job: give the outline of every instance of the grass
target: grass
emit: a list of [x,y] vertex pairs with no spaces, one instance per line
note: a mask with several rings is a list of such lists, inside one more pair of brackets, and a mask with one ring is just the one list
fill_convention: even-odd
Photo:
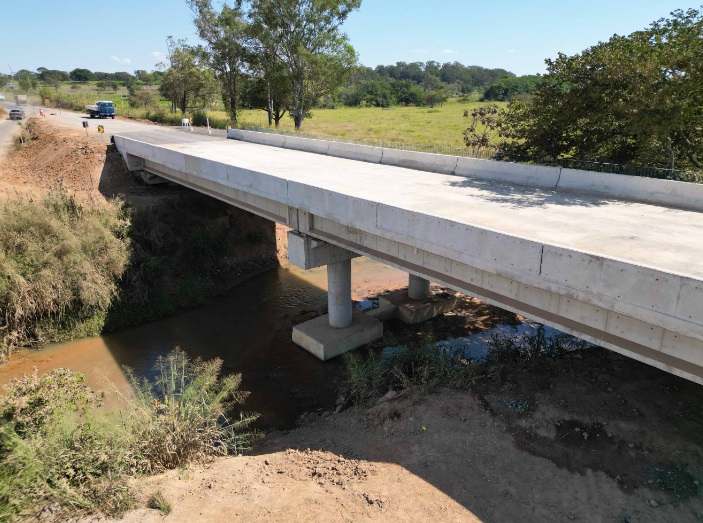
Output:
[[[470,124],[462,114],[486,103],[470,101],[465,97],[450,99],[440,107],[394,107],[386,109],[354,107],[341,107],[330,109],[314,109],[303,125],[303,132],[343,138],[460,148],[465,148],[462,133]],[[56,107],[57,101],[61,101],[62,108],[83,111],[85,105],[94,103],[96,99],[107,99],[115,101],[117,115],[150,120],[167,125],[179,125],[182,117],[180,112],[170,113],[171,102],[160,100],[158,106],[147,109],[129,107],[127,88],[121,87],[116,91],[97,91],[94,81],[86,84],[74,84],[78,89],[73,89],[71,84],[62,84],[51,100],[51,106]],[[192,117],[195,125],[205,125],[205,118],[209,118],[211,127],[225,129],[228,125],[234,126],[226,112],[216,107],[209,110],[187,113],[185,117]],[[264,110],[245,110],[239,113],[238,126],[268,127],[267,115]],[[292,119],[285,116],[279,129],[293,131],[294,127]],[[158,93],[158,86],[144,87]],[[35,102],[39,102],[39,97],[33,96]],[[7,96],[15,96],[8,92]]]
[[117,292],[117,284],[127,266],[129,242],[126,237],[128,223],[120,202],[98,207],[84,206],[59,187],[54,189],[44,198],[38,201],[15,198],[0,205],[0,310],[4,311],[0,319],[0,361],[16,346],[71,339],[79,336],[96,335],[101,332],[108,309]]
[[[102,398],[83,385],[85,376],[65,369],[57,369],[43,376],[34,373],[12,381],[0,401],[0,523],[12,522],[35,514],[46,506],[58,506],[58,517],[64,519],[85,514],[104,514],[117,517],[136,505],[136,496],[128,478],[207,461],[215,456],[241,453],[249,447],[256,435],[247,428],[255,416],[229,417],[234,406],[240,407],[248,394],[240,390],[241,376],[220,377],[221,360],[206,362],[189,359],[182,351],[176,350],[157,362],[155,380],[137,383],[134,397],[123,397],[123,410],[107,412],[100,408]],[[147,503],[167,515],[172,505],[158,492]]]
[[477,379],[493,374],[502,366],[507,364],[536,362],[560,356],[567,351],[583,347],[584,343],[574,337],[564,334],[547,335],[544,326],[517,338],[505,335],[495,335],[489,342],[488,353],[484,360],[478,361],[467,359],[461,351],[451,352],[441,348],[431,341],[397,347],[385,354],[371,351],[364,357],[353,352],[345,354],[346,378],[342,393],[344,399],[357,404],[369,404],[392,389],[396,391],[418,389],[426,393],[440,386],[446,386],[465,389],[471,387]]
[[165,516],[172,512],[172,505],[164,496],[160,490],[156,492],[152,493],[148,500],[147,504],[148,508],[158,510]]
[[[485,104],[478,102],[463,102],[458,99],[447,101],[442,107],[395,107],[387,109],[373,108],[353,108],[343,107],[332,109],[313,109],[311,118],[305,120],[302,131],[307,133],[328,135],[343,138],[460,148],[465,148],[462,132],[469,126],[468,119],[463,117],[464,110]],[[239,122],[241,126],[267,127],[267,117],[264,111],[247,111],[242,112]],[[284,118],[279,129],[293,131],[294,127],[291,118]],[[214,112],[214,116],[220,116],[224,113]]]

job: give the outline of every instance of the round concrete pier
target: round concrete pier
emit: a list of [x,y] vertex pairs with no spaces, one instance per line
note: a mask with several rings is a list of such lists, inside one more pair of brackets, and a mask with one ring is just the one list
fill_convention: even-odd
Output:
[[428,298],[430,294],[430,281],[420,277],[410,274],[409,277],[408,296],[412,299],[418,300],[422,300]]
[[352,321],[351,280],[351,259],[338,262],[327,265],[328,291],[328,304],[329,326],[336,328],[345,328],[350,326]]

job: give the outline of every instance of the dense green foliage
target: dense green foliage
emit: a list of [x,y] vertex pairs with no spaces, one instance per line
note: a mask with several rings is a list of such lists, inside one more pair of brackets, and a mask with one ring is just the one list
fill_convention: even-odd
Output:
[[673,12],[670,18],[657,21],[648,28],[625,36],[615,36],[574,56],[559,55],[556,60],[547,60],[548,73],[528,101],[512,101],[503,121],[504,150],[512,157],[552,160],[567,156],[582,160],[678,168],[687,167],[703,168],[703,38],[703,14],[699,10]]
[[283,75],[290,86],[290,94],[288,110],[294,121],[295,129],[300,129],[307,114],[322,98],[331,94],[342,84],[357,60],[357,56],[346,35],[340,31],[340,26],[352,12],[360,7],[362,0],[253,0],[250,15],[252,22],[251,34],[255,36],[259,53],[273,58],[280,66],[278,73]]
[[218,88],[213,74],[209,67],[205,51],[200,46],[190,46],[183,40],[175,40],[169,36],[168,43],[168,59],[169,67],[164,74],[160,86],[160,93],[166,98],[172,101],[174,108],[180,109],[182,114],[190,107],[198,107],[206,105],[217,96]]
[[482,95],[485,101],[508,101],[516,97],[523,95],[527,95],[533,91],[542,80],[542,77],[538,75],[527,75],[519,77],[506,76],[496,81],[487,87]]
[[[256,417],[252,415],[230,418],[233,408],[240,408],[248,393],[239,390],[241,375],[220,377],[221,361],[192,361],[179,349],[156,361],[154,381],[131,382],[136,392],[134,396],[122,396],[121,411],[110,412],[100,409],[102,397],[83,385],[84,376],[66,369],[56,369],[42,377],[36,372],[13,381],[0,399],[0,522],[10,522],[52,505],[54,514],[74,517],[82,513],[103,513],[117,516],[134,505],[135,496],[127,480],[131,476],[204,462],[215,456],[241,453],[249,447],[256,435],[247,428]],[[153,502],[165,513],[170,505],[162,496]]]
[[129,243],[126,235],[129,224],[119,201],[103,207],[91,207],[78,204],[76,200],[60,189],[56,189],[39,202],[21,199],[15,199],[0,205],[0,330],[0,359],[4,357],[11,348],[29,343],[41,343],[79,336],[99,334],[105,321],[107,311],[117,293],[117,284],[127,265]]
[[221,85],[222,98],[225,108],[234,122],[237,121],[245,69],[253,57],[247,45],[249,38],[249,27],[244,18],[244,11],[242,5],[242,0],[237,0],[233,5],[223,4],[219,11],[213,7],[211,0],[186,0],[196,16],[194,21],[199,37],[207,43],[207,58],[210,65],[216,73]]
[[399,62],[394,65],[384,66],[380,65],[375,68],[359,67],[334,97],[345,106],[390,107],[396,105],[432,106],[443,103],[448,97],[464,95],[479,91],[500,78],[515,78],[512,74],[502,69],[487,69],[477,66],[465,66],[457,62],[441,64],[432,61],[425,63],[419,62],[411,63]]

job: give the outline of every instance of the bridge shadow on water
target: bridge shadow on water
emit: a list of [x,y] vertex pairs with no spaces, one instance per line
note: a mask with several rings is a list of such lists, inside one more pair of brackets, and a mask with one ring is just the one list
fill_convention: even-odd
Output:
[[476,192],[476,196],[484,200],[513,208],[535,208],[551,206],[556,207],[572,207],[595,208],[615,203],[622,204],[622,200],[596,195],[569,191],[523,186],[496,181],[484,180],[473,178],[462,178],[455,181],[449,181],[446,185],[456,188],[470,189]]

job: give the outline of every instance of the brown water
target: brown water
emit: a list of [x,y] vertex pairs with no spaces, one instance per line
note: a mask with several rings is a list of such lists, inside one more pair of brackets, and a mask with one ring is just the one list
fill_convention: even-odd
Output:
[[[300,414],[330,407],[335,403],[338,383],[342,376],[343,363],[340,358],[323,363],[291,342],[292,325],[321,310],[326,304],[326,268],[304,271],[288,265],[262,274],[244,282],[226,295],[212,300],[204,306],[184,312],[174,317],[103,336],[48,346],[40,350],[26,350],[13,354],[12,359],[0,367],[0,384],[7,383],[10,379],[32,371],[35,366],[43,373],[59,367],[66,367],[86,374],[88,385],[99,390],[113,390],[113,385],[123,390],[129,388],[121,367],[128,366],[138,375],[149,376],[156,358],[179,346],[191,356],[199,356],[204,359],[221,358],[226,373],[242,372],[244,388],[252,392],[245,408],[262,414],[259,427],[283,429],[292,427]],[[353,259],[353,299],[360,300],[377,295],[381,290],[398,288],[408,284],[405,273],[365,258]]]

